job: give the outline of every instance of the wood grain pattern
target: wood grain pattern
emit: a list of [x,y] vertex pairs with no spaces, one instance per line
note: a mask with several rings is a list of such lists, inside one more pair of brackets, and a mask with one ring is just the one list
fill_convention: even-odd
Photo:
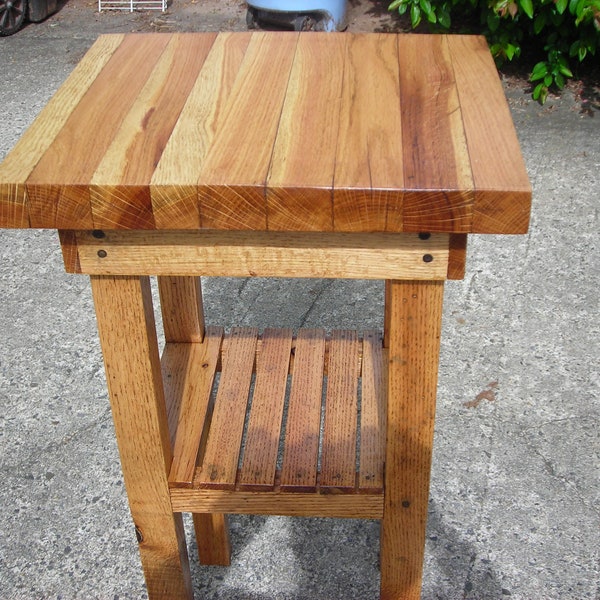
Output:
[[378,333],[371,331],[364,333],[363,342],[361,381],[362,385],[360,420],[360,463],[358,484],[361,491],[366,490],[383,492],[384,486],[385,443],[387,396],[387,374],[384,364],[382,342]]
[[[382,234],[247,232],[213,231],[209,232],[142,232],[108,231],[100,240],[88,232],[77,232],[78,252],[82,272],[92,274],[138,274],[191,276],[195,275],[218,276],[225,272],[230,276],[252,277],[264,276],[382,279],[389,276],[398,279],[446,279],[449,255],[449,234],[432,235],[426,239],[421,239],[415,234]],[[425,254],[431,258],[430,263],[424,260]]]
[[450,227],[453,232],[468,232],[472,221],[473,187],[470,163],[452,65],[446,36],[399,36],[398,41],[398,52],[403,64],[412,64],[414,68],[400,68],[400,85],[402,128],[404,155],[404,177],[407,187],[404,197],[401,227],[407,231],[446,231]]
[[140,539],[139,548],[149,596],[155,598],[192,598],[193,594],[181,515],[173,515],[168,486],[167,474],[172,457],[149,282],[147,278],[131,277],[92,277],[91,281],[109,392],[124,479],[132,514]]
[[351,489],[355,488],[356,460],[357,404],[359,365],[359,347],[356,331],[334,331],[332,335],[330,346],[324,427],[320,484],[322,488]]
[[166,342],[202,342],[204,337],[204,318],[201,282],[199,277],[185,277],[166,276],[158,278],[158,287],[159,291],[163,326]]
[[222,357],[222,371],[213,414],[211,426],[202,463],[200,486],[227,489],[233,489],[236,479],[239,457],[242,445],[242,438],[253,369],[258,331],[253,328],[234,328],[228,336],[227,350]]
[[[231,562],[231,549],[228,520],[227,514],[215,513],[209,514],[197,512],[193,514],[193,520],[197,544],[200,563],[204,565],[230,566]],[[214,542],[219,539],[219,543]]]
[[79,261],[77,238],[77,233],[73,230],[58,230],[65,269],[67,273],[74,273],[81,274],[81,267]]
[[403,282],[393,281],[388,283],[387,304],[387,334],[389,346],[385,488],[385,503],[382,527],[381,554],[381,596],[382,600],[420,599],[431,461],[433,438],[443,294],[443,282]]
[[[339,98],[342,90],[343,70],[334,66],[342,66],[347,38],[344,34],[333,33],[327,38],[320,36],[314,39],[307,36],[300,36],[292,65],[270,164],[267,191],[268,213],[268,229],[275,230],[327,231],[333,229],[333,213],[332,209],[336,140],[339,127]],[[321,90],[319,94],[314,94],[315,86]]]
[[532,192],[497,72],[482,38],[474,36],[241,32],[110,36],[101,38],[79,67],[0,168],[0,226],[75,229],[213,229],[279,231],[422,231],[456,233],[523,233],[527,227]]
[[303,491],[307,492],[316,491],[323,380],[323,367],[325,355],[325,331],[318,329],[304,329],[299,331],[295,346],[292,385],[290,393],[286,431],[286,436],[281,477],[281,491]]
[[238,480],[239,488],[246,490],[274,489],[276,468],[287,384],[292,343],[292,331],[288,329],[266,329],[262,336],[261,350],[257,358],[255,385],[250,412],[242,466]]
[[[216,34],[209,34],[202,36],[187,36],[183,34],[173,34],[117,131],[92,177],[90,191],[94,224],[96,228],[155,229],[155,224],[149,186],[155,168],[214,41]],[[120,190],[124,186],[129,193],[123,195]]]
[[155,221],[158,228],[185,229],[195,229],[200,227],[200,213],[196,187],[202,167],[211,147],[212,142],[224,119],[224,109],[230,98],[230,94],[250,39],[250,34],[234,34],[221,32],[213,44],[186,102],[152,177],[150,190]]
[[211,409],[211,394],[220,354],[223,331],[219,328],[209,327],[203,343],[167,343],[162,360],[162,366],[165,385],[165,393],[168,397],[170,430],[172,439],[173,457],[169,475],[169,482],[178,484],[191,486],[201,445],[203,433],[207,427],[206,421]]
[[[453,62],[461,109],[471,161],[476,192],[471,231],[482,233],[525,233],[528,229],[531,204],[531,188],[521,155],[518,141],[499,77],[493,65],[493,61],[484,39],[472,36],[449,36],[448,43]],[[502,136],[490,142],[490,132],[503,132]]]
[[[26,181],[29,203],[30,220],[33,227],[86,228],[95,229],[91,207],[89,188],[92,177],[135,99],[145,84],[155,64],[172,36],[166,35],[141,34],[134,36],[126,36],[72,111],[63,126]],[[127,195],[125,190],[119,190],[121,194]]]
[[467,234],[451,234],[449,242],[448,272],[447,275],[448,279],[453,280],[460,280],[464,278],[466,269],[467,247]]
[[[0,165],[0,227],[24,228],[29,226],[35,227],[35,222],[30,225],[26,194],[25,183],[30,174],[52,143],[65,124],[69,117],[107,62],[123,40],[124,35],[107,35],[99,37],[71,74],[48,103],[29,129],[24,134],[14,148]],[[72,228],[73,224],[70,220],[67,224]],[[45,211],[52,208],[44,206]]]
[[289,33],[253,33],[229,99],[221,125],[200,175],[198,190],[203,228],[245,229],[267,229],[265,186],[279,119],[287,87],[287,76],[294,57],[298,35]]
[[348,518],[380,519],[383,514],[383,494],[312,494],[268,492],[245,492],[225,490],[172,488],[171,495],[173,510],[182,511],[241,514],[260,514],[271,515]]
[[[204,449],[212,410],[211,393],[216,369],[220,359],[220,349],[223,332],[210,327],[206,338],[200,277],[158,277],[158,283],[165,338],[167,344],[162,361],[163,375],[173,457],[168,480],[190,485],[200,453]],[[194,515],[193,519],[199,557],[202,564],[230,565],[231,549],[227,516],[222,514],[209,515]],[[172,349],[180,345],[177,360],[173,360]],[[178,385],[168,379],[175,372]]]
[[397,41],[394,36],[363,34],[351,36],[348,40],[342,91],[339,132],[337,141],[333,199],[334,207],[334,226],[336,231],[385,231],[387,227],[387,213],[390,209],[394,216],[392,220],[396,229],[402,226],[402,191],[404,187],[402,144],[402,128],[399,109],[400,105]]

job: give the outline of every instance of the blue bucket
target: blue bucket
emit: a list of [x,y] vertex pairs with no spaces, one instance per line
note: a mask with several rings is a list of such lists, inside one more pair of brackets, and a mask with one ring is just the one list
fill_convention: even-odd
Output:
[[250,29],[261,27],[269,27],[290,29],[298,31],[312,30],[317,31],[343,31],[347,26],[346,14],[347,6],[347,0],[249,0],[248,4],[247,23]]

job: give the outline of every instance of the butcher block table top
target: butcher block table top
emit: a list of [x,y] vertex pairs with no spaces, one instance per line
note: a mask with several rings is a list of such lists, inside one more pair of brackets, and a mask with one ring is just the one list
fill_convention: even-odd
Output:
[[527,231],[531,192],[521,153],[496,68],[482,36],[264,32],[234,33],[132,34],[101,36],[0,167],[0,227],[76,229],[207,229],[279,231],[522,233]]

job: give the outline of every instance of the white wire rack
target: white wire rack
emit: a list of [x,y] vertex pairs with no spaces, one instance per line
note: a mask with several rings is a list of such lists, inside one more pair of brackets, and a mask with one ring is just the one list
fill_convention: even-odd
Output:
[[167,6],[167,0],[98,0],[98,9],[100,13],[103,10],[127,10],[131,12],[135,10],[160,10],[165,13]]

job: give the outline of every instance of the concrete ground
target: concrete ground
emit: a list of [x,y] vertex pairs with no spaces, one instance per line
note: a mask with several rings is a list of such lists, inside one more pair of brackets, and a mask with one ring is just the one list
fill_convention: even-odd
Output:
[[[466,278],[447,285],[423,592],[423,599],[596,599],[600,598],[599,397],[599,268],[600,114],[596,89],[579,83],[543,108],[532,102],[521,80],[506,77],[505,85],[535,193],[530,234],[516,237],[483,236],[471,238]],[[146,597],[114,439],[87,278],[65,274],[55,232],[0,230],[0,599],[117,599]],[[229,569],[198,566],[194,542],[189,543],[197,596],[210,599],[255,600],[359,600],[378,597],[378,524],[374,522],[253,517],[232,517],[233,564]],[[94,1],[69,0],[56,16],[0,41],[0,158],[5,155],[100,32],[116,31],[244,29],[245,7],[238,0],[174,2],[167,13],[97,13]],[[380,327],[382,320],[382,287],[380,283],[209,279],[204,282],[206,310],[212,324],[269,324],[275,313],[281,326]],[[363,0],[350,6],[350,30],[389,30],[397,26],[381,5]]]

